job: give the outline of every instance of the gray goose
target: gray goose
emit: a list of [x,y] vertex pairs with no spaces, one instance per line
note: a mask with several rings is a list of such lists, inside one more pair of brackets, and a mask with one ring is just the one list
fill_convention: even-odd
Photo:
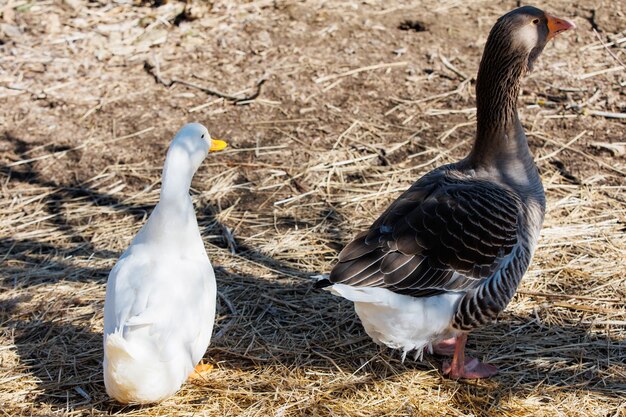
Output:
[[329,277],[316,283],[317,288],[325,287],[335,294],[352,301],[366,331],[375,342],[404,350],[403,359],[409,351],[415,351],[417,359],[426,347],[434,353],[453,355],[452,361],[443,365],[443,372],[453,379],[489,377],[497,373],[497,367],[465,357],[464,351],[468,332],[492,320],[508,305],[531,261],[542,225],[545,211],[545,193],[517,112],[517,100],[522,76],[529,70],[549,40],[559,33],[576,26],[571,22],[551,16],[534,7],[526,6],[515,9],[499,18],[489,34],[476,80],[477,130],[473,148],[467,157],[457,162],[439,167],[423,176],[387,208],[369,229],[359,234],[342,251]]

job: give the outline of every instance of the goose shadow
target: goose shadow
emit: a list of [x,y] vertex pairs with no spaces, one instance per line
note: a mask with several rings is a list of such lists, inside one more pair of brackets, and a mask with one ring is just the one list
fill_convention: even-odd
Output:
[[626,343],[616,334],[601,332],[591,323],[546,324],[542,316],[549,316],[547,303],[533,313],[519,315],[508,312],[494,323],[471,333],[467,347],[468,354],[497,365],[501,372],[491,379],[475,381],[452,381],[439,372],[443,358],[426,354],[421,362],[408,357],[403,363],[400,351],[378,347],[365,333],[355,312],[352,303],[321,290],[312,290],[311,282],[295,281],[288,285],[265,281],[220,270],[218,282],[221,293],[237,310],[233,312],[223,305],[219,326],[228,330],[213,341],[208,350],[208,357],[226,368],[253,372],[260,367],[308,370],[313,372],[347,374],[358,377],[349,379],[341,389],[365,392],[376,392],[376,383],[407,373],[421,373],[428,376],[434,384],[449,393],[451,403],[468,414],[490,416],[504,413],[509,402],[535,395],[557,391],[567,393],[593,392],[619,402],[626,392],[626,382],[621,377],[626,361]]
[[[223,313],[235,320],[230,326],[230,336],[221,343],[230,346],[235,352],[243,346],[263,363],[279,357],[285,365],[303,362],[334,367],[327,357],[351,370],[361,368],[360,357],[380,355],[383,351],[393,361],[402,359],[399,350],[379,349],[364,331],[352,303],[322,290],[312,289],[312,280],[294,282],[289,285],[283,283],[264,281],[257,278],[228,272],[220,268],[218,276],[218,289],[237,308],[236,315],[224,309]],[[489,353],[484,359],[498,364],[503,374],[533,373],[529,380],[569,384],[580,381],[592,386],[597,383],[608,384],[611,379],[601,379],[597,374],[608,366],[624,364],[626,357],[626,342],[616,336],[610,336],[591,331],[591,325],[547,325],[540,322],[536,316],[507,313],[497,321],[473,332],[468,339],[468,351],[480,356],[481,352]],[[254,335],[254,329],[266,329],[268,326],[285,331],[278,338],[264,339]],[[562,363],[579,364],[585,371],[562,372],[553,365]],[[408,354],[405,363],[413,370],[415,363]]]
[[209,347],[208,356],[230,368],[253,371],[259,367],[283,369],[304,369],[322,372],[338,372],[361,376],[341,388],[374,392],[376,383],[406,373],[418,372],[428,374],[438,386],[450,393],[451,402],[468,413],[491,416],[511,399],[558,390],[565,393],[594,392],[617,401],[626,394],[626,383],[620,376],[626,363],[626,343],[617,335],[595,332],[592,324],[574,323],[557,325],[545,324],[540,317],[548,311],[535,310],[534,314],[520,315],[505,313],[501,319],[472,333],[467,344],[468,353],[498,366],[502,372],[492,379],[476,381],[453,381],[441,375],[440,369],[443,358],[427,354],[421,362],[408,358],[403,362],[399,351],[376,346],[365,333],[354,311],[352,303],[323,291],[311,289],[311,282],[297,281],[287,285],[221,271],[218,281],[221,293],[238,309],[235,313],[223,310],[221,326],[229,329]]

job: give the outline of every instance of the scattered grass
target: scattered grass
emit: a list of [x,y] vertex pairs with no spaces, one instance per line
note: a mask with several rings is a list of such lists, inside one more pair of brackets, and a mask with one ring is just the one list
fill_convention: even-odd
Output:
[[[594,20],[604,38],[598,40],[580,9],[595,7],[591,1],[553,2],[545,8],[556,15],[575,19],[581,29],[558,37],[546,50],[523,85],[520,112],[546,188],[549,208],[533,264],[513,301],[497,322],[471,334],[468,350],[501,367],[501,374],[488,381],[456,382],[440,377],[438,359],[427,355],[424,362],[400,361],[399,353],[379,348],[368,339],[348,302],[311,289],[311,275],[328,272],[341,246],[366,226],[409,184],[432,167],[464,157],[471,145],[475,113],[471,75],[475,73],[489,26],[515,3],[439,1],[435,4],[350,2],[190,2],[179,27],[172,25],[186,6],[173,0],[162,6],[76,1],[60,2],[11,2],[2,10],[4,22],[0,29],[0,114],[3,139],[0,144],[0,408],[5,415],[408,416],[621,416],[626,412],[626,313],[625,304],[626,210],[625,157],[597,145],[623,142],[624,94],[624,74],[614,56],[624,61],[623,34],[608,27],[607,9],[597,9]],[[205,359],[216,366],[206,379],[185,385],[175,397],[154,406],[123,407],[106,398],[101,374],[103,301],[107,274],[157,201],[163,156],[173,132],[191,119],[205,122],[215,136],[229,140],[230,150],[209,158],[193,180],[193,197],[208,252],[216,268],[220,293],[215,335]],[[267,79],[259,96],[237,105],[182,84],[165,87],[143,68],[146,61],[158,64],[162,78],[183,80],[236,97],[251,97],[259,80]],[[418,16],[428,32],[398,30],[408,16]]]

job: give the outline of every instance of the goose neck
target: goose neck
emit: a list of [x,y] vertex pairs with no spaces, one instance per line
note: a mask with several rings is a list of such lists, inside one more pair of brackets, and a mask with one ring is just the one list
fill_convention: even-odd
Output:
[[527,142],[517,112],[517,103],[520,87],[520,81],[526,70],[528,57],[503,45],[499,45],[497,39],[489,39],[484,52],[476,82],[477,120],[477,131],[475,144],[472,153],[472,159],[481,160],[500,159],[519,156],[521,152],[527,152]]

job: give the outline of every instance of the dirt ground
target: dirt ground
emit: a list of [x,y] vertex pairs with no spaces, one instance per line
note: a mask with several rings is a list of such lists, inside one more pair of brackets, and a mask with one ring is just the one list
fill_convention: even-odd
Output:
[[[548,199],[546,220],[535,259],[514,300],[497,322],[471,334],[468,351],[500,367],[502,373],[490,380],[453,382],[440,375],[440,359],[427,354],[423,362],[401,361],[400,353],[376,347],[364,332],[349,302],[311,289],[312,275],[328,272],[342,246],[367,225],[406,187],[434,166],[462,158],[471,146],[475,124],[474,79],[488,31],[499,15],[517,6],[516,1],[290,1],[286,0],[157,2],[87,0],[2,0],[0,10],[0,415],[390,416],[626,416],[626,138],[626,3],[612,0],[538,1],[534,5],[576,22],[579,30],[561,35],[550,44],[524,82],[518,107],[542,176]],[[157,202],[164,154],[175,131],[189,120],[203,122],[214,136],[229,141],[229,149],[206,160],[193,181],[193,197],[206,248],[216,269],[220,296],[214,338],[204,358],[216,367],[205,380],[185,385],[175,397],[155,406],[123,407],[106,398],[101,372],[103,303],[108,272]]]

